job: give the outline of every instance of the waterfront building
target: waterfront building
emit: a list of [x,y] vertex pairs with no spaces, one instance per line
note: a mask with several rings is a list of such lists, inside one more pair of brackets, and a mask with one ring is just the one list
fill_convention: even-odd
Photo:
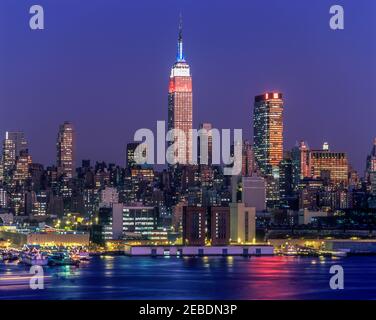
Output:
[[98,222],[93,228],[93,241],[97,243],[103,244],[109,240],[119,240],[123,238],[123,204],[117,203],[113,203],[110,205],[106,205],[104,204],[100,206],[98,216]]
[[159,213],[157,208],[149,206],[123,206],[123,232],[125,236],[130,233],[142,235],[144,238],[148,238],[148,236],[156,235],[156,230],[158,229],[158,225]]
[[184,206],[183,209],[183,244],[186,245],[194,245],[192,246],[209,244],[214,245],[225,245],[229,243],[230,235],[230,208],[228,207],[210,206],[212,207]]
[[213,207],[208,207],[206,227],[207,231],[207,241],[212,245],[225,245],[229,244],[230,234],[230,207],[225,207],[211,206]]
[[187,206],[183,208],[183,244],[186,245],[196,246],[197,245],[205,245],[205,239],[206,217],[206,209],[202,207]]
[[172,227],[173,227],[175,232],[180,232],[182,229],[183,211],[184,207],[188,205],[187,204],[186,201],[182,201],[178,203],[172,208]]
[[247,256],[274,255],[274,247],[271,245],[249,245],[245,244],[243,245],[229,245],[207,246],[165,246],[156,246],[134,245],[125,245],[125,254],[132,256],[203,256]]
[[101,203],[99,209],[98,221],[94,227],[93,225],[93,233],[92,237],[94,242],[102,244],[110,240],[119,240],[133,238],[153,240],[158,239],[166,239],[166,231],[159,228],[159,213],[157,208],[153,207],[144,206],[140,204],[130,206],[115,202],[113,203]]
[[180,137],[176,133],[170,145],[174,142],[178,145],[175,151],[167,156],[176,163],[185,164],[191,163],[192,159],[192,136],[191,132],[192,128],[192,115],[193,111],[192,102],[192,78],[190,72],[190,67],[186,61],[184,56],[183,49],[182,22],[180,18],[179,29],[178,44],[176,61],[171,70],[169,83],[168,106],[168,130],[177,129],[184,133],[185,137]]
[[62,124],[59,128],[56,147],[57,147],[57,163],[58,173],[63,176],[67,179],[72,179],[75,171],[75,134],[73,124],[67,121]]
[[256,207],[248,207],[243,203],[240,202],[236,203],[232,202],[234,203],[230,203],[230,222],[231,242],[243,243],[247,243],[252,242],[256,239]]
[[89,233],[84,232],[72,231],[64,231],[47,228],[41,231],[35,232],[28,230],[21,230],[17,229],[7,230],[0,230],[0,238],[9,239],[12,245],[20,246],[27,245],[52,246],[63,246],[67,247],[78,246],[88,246],[90,237]]

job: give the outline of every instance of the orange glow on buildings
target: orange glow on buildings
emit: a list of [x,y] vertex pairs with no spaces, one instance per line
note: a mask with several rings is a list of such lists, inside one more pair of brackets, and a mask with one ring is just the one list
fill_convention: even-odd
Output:
[[310,162],[311,174],[313,178],[319,178],[328,179],[333,185],[339,185],[348,186],[348,178],[349,168],[348,161],[347,157],[345,153],[337,152],[331,152],[328,150],[314,150],[310,152]]
[[[254,148],[255,156],[258,166],[264,174],[271,174],[273,167],[278,167],[283,158],[283,102],[281,93],[268,93],[264,95],[256,96],[254,110]],[[271,95],[274,99],[268,99]]]

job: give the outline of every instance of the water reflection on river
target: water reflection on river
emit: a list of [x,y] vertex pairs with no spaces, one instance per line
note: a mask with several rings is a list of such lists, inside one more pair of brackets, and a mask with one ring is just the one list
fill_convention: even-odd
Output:
[[[245,257],[156,257],[146,257],[106,256],[107,257],[95,257],[89,262],[81,264],[79,268],[71,266],[45,268],[45,275],[50,276],[44,290],[32,290],[26,285],[0,286],[0,299],[7,299],[376,299],[376,257],[319,258],[274,256],[245,258]],[[339,264],[343,266],[345,274],[345,290],[331,290],[329,286],[330,275],[329,270],[332,264]],[[14,263],[0,264],[0,277],[6,275],[19,275],[28,271],[25,266]]]

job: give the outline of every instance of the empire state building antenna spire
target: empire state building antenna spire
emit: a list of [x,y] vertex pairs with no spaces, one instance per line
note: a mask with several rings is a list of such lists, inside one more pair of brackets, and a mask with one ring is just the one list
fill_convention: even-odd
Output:
[[177,60],[178,62],[183,61],[185,61],[183,53],[183,39],[182,34],[183,24],[182,19],[182,15],[180,12],[179,19],[179,27],[178,44]]

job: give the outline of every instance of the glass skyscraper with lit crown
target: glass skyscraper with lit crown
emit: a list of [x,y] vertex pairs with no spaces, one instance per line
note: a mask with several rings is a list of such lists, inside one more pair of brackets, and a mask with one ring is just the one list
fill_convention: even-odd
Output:
[[267,199],[268,205],[273,205],[279,201],[279,187],[278,183],[279,179],[279,165],[283,158],[283,104],[282,93],[264,93],[266,94],[256,96],[254,105],[253,122],[254,156],[258,167],[267,180]]

